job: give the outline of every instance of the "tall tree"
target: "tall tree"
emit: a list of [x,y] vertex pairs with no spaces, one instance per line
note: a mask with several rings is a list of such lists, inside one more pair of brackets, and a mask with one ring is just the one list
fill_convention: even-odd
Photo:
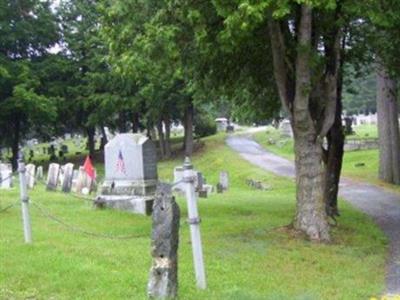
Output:
[[50,1],[31,0],[27,1],[11,1],[1,0],[0,5],[0,60],[2,67],[0,74],[0,139],[6,139],[6,143],[11,146],[13,155],[12,160],[13,168],[16,168],[20,142],[26,133],[32,128],[32,124],[43,125],[55,116],[54,103],[40,92],[41,81],[35,71],[34,67],[38,59],[46,55],[48,50],[58,39],[56,20],[50,9]]

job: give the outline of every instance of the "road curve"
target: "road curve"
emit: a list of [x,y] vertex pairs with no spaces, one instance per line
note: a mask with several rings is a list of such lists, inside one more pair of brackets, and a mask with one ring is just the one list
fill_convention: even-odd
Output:
[[[400,294],[400,195],[371,184],[356,182],[346,178],[342,178],[340,184],[339,192],[340,196],[357,208],[372,217],[388,237],[390,241],[390,254],[387,262],[386,289],[386,294]],[[293,162],[272,153],[266,150],[248,136],[231,135],[226,141],[227,145],[240,154],[244,159],[261,168],[277,175],[294,178],[295,174],[295,170]]]

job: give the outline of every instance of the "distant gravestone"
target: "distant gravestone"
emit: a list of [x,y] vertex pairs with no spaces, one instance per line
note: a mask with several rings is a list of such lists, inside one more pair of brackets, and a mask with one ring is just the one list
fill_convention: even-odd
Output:
[[39,181],[43,179],[43,168],[42,166],[38,166],[36,172],[36,181]]
[[65,154],[69,153],[69,150],[68,145],[63,144],[62,146],[61,144],[61,151]]
[[289,120],[282,120],[282,121],[279,126],[279,129],[281,133],[281,135],[288,137],[293,137],[293,131]]
[[90,193],[93,189],[93,182],[92,178],[90,178],[82,166],[80,166],[78,172],[76,182],[76,193],[84,194],[86,195]]
[[76,193],[77,191],[77,180],[79,172],[78,170],[73,170],[72,176],[71,191]]
[[62,191],[66,193],[67,193],[71,192],[73,176],[73,169],[74,165],[72,163],[68,163],[63,167],[64,173],[63,180],[61,186]]
[[57,189],[59,173],[60,173],[60,165],[56,163],[51,163],[49,166],[47,178],[47,182],[46,189],[49,190],[55,190]]
[[27,185],[29,189],[33,189],[34,187],[36,178],[35,175],[36,168],[35,165],[31,164],[27,164],[29,165],[26,165],[26,177]]
[[1,163],[0,166],[0,188],[3,189],[10,189],[12,186],[12,168],[10,164]]
[[156,193],[154,202],[152,219],[153,223],[152,228],[152,249],[151,253],[153,258],[153,262],[151,267],[148,285],[148,295],[150,298],[163,299],[173,299],[177,296],[178,284],[178,256],[177,254],[179,242],[179,234],[180,212],[179,207],[172,196],[171,187],[167,184],[159,184]]
[[99,206],[106,206],[138,213],[146,214],[150,214],[155,191],[158,180],[157,169],[157,157],[155,145],[150,139],[141,134],[118,134],[105,147],[105,180],[101,188],[101,194],[97,198],[96,203]]
[[221,187],[224,191],[227,190],[228,190],[229,184],[229,177],[228,172],[224,171],[221,171],[219,177],[219,183]]

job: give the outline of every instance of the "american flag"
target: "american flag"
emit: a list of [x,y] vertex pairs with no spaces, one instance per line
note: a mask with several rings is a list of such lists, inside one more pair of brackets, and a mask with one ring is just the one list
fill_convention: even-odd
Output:
[[116,166],[117,172],[120,172],[126,175],[126,172],[125,165],[121,150],[120,149],[117,162]]

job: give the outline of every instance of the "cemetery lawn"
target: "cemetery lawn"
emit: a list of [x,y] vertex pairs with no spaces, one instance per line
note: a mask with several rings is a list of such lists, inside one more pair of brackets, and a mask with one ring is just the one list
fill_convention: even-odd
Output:
[[[225,145],[223,134],[205,139],[206,144],[195,156],[193,161],[196,168],[203,172],[209,183],[216,184],[219,171],[225,170],[229,171],[231,188],[225,194],[214,194],[206,199],[200,199],[199,208],[202,219],[201,228],[208,285],[207,291],[198,291],[195,286],[189,231],[186,222],[186,205],[184,199],[178,198],[182,216],[181,221],[179,255],[179,299],[367,299],[381,294],[384,289],[384,271],[387,240],[371,219],[344,202],[340,204],[342,212],[338,226],[333,228],[333,242],[329,245],[315,244],[294,235],[284,227],[291,222],[295,206],[295,189],[293,181],[272,175],[246,162]],[[19,206],[0,213],[0,299],[146,299],[146,286],[151,263],[150,242],[151,218],[118,211],[93,209],[89,202],[56,192],[46,192],[43,185],[38,185],[30,194],[31,201],[45,207],[48,212],[67,223],[87,231],[115,236],[138,235],[132,239],[114,240],[82,235],[41,215],[36,206],[31,205],[31,212],[34,244],[28,246],[23,243],[22,226]],[[159,175],[163,180],[172,180],[173,167],[182,163],[182,158],[159,163]],[[18,189],[8,191],[0,190],[0,206],[4,207],[18,199]],[[246,185],[246,179],[261,180],[272,187],[267,191],[254,190]]]
[[[351,179],[368,182],[396,192],[400,192],[400,186],[398,186],[386,183],[378,179],[379,156],[378,149],[373,149],[371,150],[345,151],[342,169],[342,175]],[[291,138],[281,136],[279,130],[269,126],[266,133],[265,131],[254,133],[254,139],[265,148],[274,153],[290,160],[294,160],[293,141]],[[360,125],[355,127],[354,126],[355,134],[346,137],[352,139],[364,139],[377,138],[377,128],[373,125]],[[360,163],[365,165],[359,166]]]

